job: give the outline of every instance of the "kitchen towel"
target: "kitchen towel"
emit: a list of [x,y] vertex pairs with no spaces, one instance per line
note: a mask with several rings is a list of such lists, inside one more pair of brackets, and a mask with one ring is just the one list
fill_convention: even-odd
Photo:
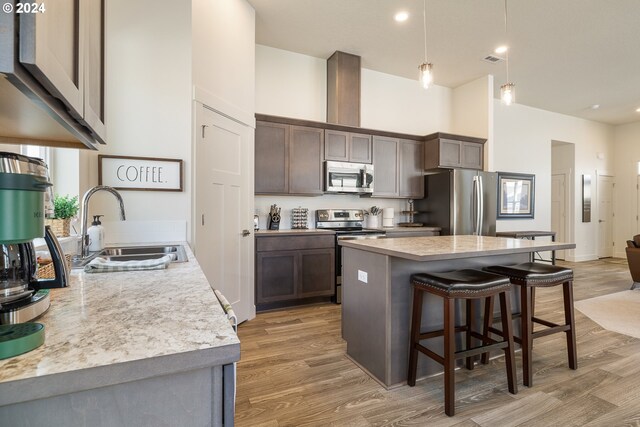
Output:
[[84,271],[88,273],[101,273],[114,272],[133,271],[154,270],[165,269],[175,258],[175,254],[168,254],[160,258],[137,261],[111,261],[101,257],[97,257],[84,267]]

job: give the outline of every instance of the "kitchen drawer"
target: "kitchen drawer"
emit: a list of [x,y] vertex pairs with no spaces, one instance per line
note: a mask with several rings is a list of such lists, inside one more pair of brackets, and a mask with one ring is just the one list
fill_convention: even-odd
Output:
[[335,247],[335,239],[333,235],[315,235],[311,236],[256,236],[256,251],[259,252],[271,251],[294,250],[310,249],[333,248]]

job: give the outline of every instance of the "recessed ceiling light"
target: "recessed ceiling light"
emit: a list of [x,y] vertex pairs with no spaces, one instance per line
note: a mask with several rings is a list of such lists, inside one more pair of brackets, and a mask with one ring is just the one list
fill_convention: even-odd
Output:
[[640,108],[638,108],[637,107],[636,112],[639,112],[640,114]]
[[596,110],[600,108],[600,104],[594,104],[589,107],[593,110]]
[[395,14],[394,19],[398,22],[403,22],[407,20],[409,16],[408,12],[405,11],[401,11]]
[[500,54],[505,53],[508,49],[508,47],[503,45],[498,47],[494,50],[495,53]]

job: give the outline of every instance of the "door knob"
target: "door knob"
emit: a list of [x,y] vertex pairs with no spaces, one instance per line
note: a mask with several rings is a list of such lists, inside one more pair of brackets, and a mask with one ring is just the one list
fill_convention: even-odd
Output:
[[242,231],[242,236],[245,237],[250,235],[251,234],[250,231],[245,229],[245,230]]

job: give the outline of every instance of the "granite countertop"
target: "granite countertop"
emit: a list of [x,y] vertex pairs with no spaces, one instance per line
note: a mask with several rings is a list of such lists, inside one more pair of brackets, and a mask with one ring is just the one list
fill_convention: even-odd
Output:
[[568,249],[576,248],[574,243],[567,243],[482,236],[460,235],[456,236],[407,237],[399,239],[379,239],[343,240],[339,242],[342,246],[402,258],[418,261],[430,261],[494,255]]
[[0,405],[25,401],[175,372],[231,363],[240,359],[239,340],[188,245],[183,243],[190,261],[183,263],[172,263],[166,270],[88,274],[79,269],[72,272],[69,288],[51,290],[51,308],[36,321],[45,325],[45,344],[30,352],[0,361]]
[[332,235],[336,232],[332,230],[306,229],[283,229],[281,230],[261,230],[255,231],[255,236],[276,236],[299,235]]
[[[431,231],[440,231],[441,227],[424,226],[418,227],[406,227],[394,226],[392,227],[378,227],[373,229],[376,230],[384,231],[399,232],[410,232]],[[370,229],[372,228],[367,228]]]

